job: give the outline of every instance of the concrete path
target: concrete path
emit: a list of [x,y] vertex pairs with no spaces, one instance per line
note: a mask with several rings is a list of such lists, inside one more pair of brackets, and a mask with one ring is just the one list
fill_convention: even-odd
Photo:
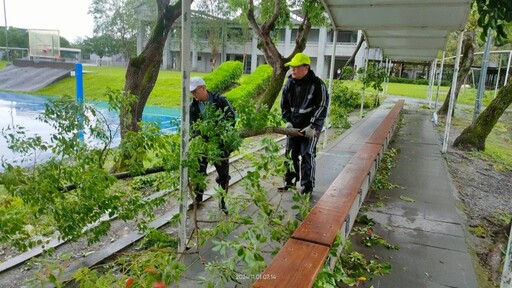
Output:
[[[376,222],[375,233],[381,236],[391,244],[399,246],[399,250],[389,250],[381,246],[370,248],[363,246],[359,243],[353,243],[369,257],[379,254],[379,261],[392,263],[392,272],[389,276],[378,277],[370,283],[365,283],[365,287],[372,285],[376,288],[419,287],[463,287],[474,288],[478,287],[463,228],[463,216],[457,206],[457,192],[453,184],[441,151],[440,139],[431,121],[431,114],[423,109],[407,108],[407,104],[403,116],[403,124],[391,145],[392,148],[399,149],[396,165],[391,171],[389,182],[399,185],[396,189],[379,191],[370,195],[366,202],[370,209],[366,214]],[[382,202],[383,206],[370,206],[376,202]]]

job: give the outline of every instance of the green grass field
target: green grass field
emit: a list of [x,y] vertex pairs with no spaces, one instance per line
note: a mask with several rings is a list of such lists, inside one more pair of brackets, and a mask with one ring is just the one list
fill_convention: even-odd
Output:
[[[106,100],[105,93],[107,88],[114,89],[123,90],[125,81],[125,77],[126,67],[94,66],[83,66],[84,96],[86,100]],[[147,105],[153,106],[170,107],[177,107],[181,105],[180,91],[181,79],[181,73],[178,71],[161,70],[157,81],[148,101]],[[75,95],[75,78],[70,77],[36,91],[34,94],[59,96],[68,95]],[[192,73],[192,76],[199,76],[204,75],[204,73]]]
[[[122,90],[124,87],[126,67],[98,66],[87,66],[83,65],[84,79],[84,95],[86,100],[106,100],[105,91],[109,88]],[[147,105],[153,106],[170,107],[177,107],[181,104],[180,93],[180,85],[181,73],[178,71],[161,70],[155,86],[148,100]],[[427,99],[428,85],[418,85],[398,83],[389,83],[387,89],[387,94],[420,99]],[[70,77],[36,91],[31,94],[42,95],[62,96],[66,95],[71,96],[75,95],[75,79]],[[457,103],[463,104],[474,105],[477,89],[466,88],[461,90]],[[493,99],[494,91],[486,91],[483,101],[483,105],[487,105]],[[345,85],[351,88],[358,89],[362,88],[361,82],[353,81],[344,81]],[[440,87],[439,98],[439,102],[445,100],[449,87]],[[432,101],[435,101],[437,87],[435,86],[432,92]],[[5,61],[0,61],[0,69],[5,67]],[[192,76],[201,76],[205,73],[192,73]]]

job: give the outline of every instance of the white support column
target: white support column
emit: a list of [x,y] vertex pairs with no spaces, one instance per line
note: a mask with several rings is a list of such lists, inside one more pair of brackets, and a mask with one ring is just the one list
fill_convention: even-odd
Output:
[[[366,75],[368,66],[369,48],[370,47],[366,46],[365,56],[365,60],[364,75],[363,77],[366,78]],[[363,118],[364,97],[365,95],[365,87],[363,86],[362,94],[361,99],[360,116],[360,118]]]
[[179,237],[180,241],[179,246],[179,252],[185,252],[188,238],[186,232],[187,222],[188,194],[188,169],[186,165],[182,165],[188,160],[189,136],[189,103],[190,63],[191,29],[191,0],[183,0],[182,5],[182,45],[181,49],[182,53],[182,66],[181,64],[182,82],[181,93],[182,99],[181,104],[182,108],[181,133],[180,162],[180,204],[179,208],[180,216]]
[[333,86],[334,73],[336,56],[337,31],[336,30],[334,26],[333,32],[334,30],[333,43],[333,50],[331,58],[329,77],[329,84],[328,88],[329,100],[327,115],[325,120],[324,127],[325,127],[324,134],[323,148],[325,148],[326,144],[327,144],[327,140],[329,124],[330,110]]
[[[512,279],[512,236],[511,238],[509,233],[509,239],[507,247],[502,275],[500,287],[503,288],[509,288],[511,287]],[[511,234],[512,232],[512,227],[510,232]]]
[[453,108],[454,104],[455,93],[460,62],[460,57],[462,46],[464,30],[459,33],[457,50],[456,54],[456,58],[452,80],[451,92],[450,94],[446,125],[445,130],[443,144],[442,149],[442,153],[446,153],[449,140],[449,135]]
[[429,109],[431,106],[432,94],[433,86],[434,81],[435,83],[435,78],[436,62],[437,64],[436,59],[432,61],[429,76],[428,89],[427,93],[428,105]]
[[386,80],[384,92],[385,95],[388,95],[388,88],[389,84],[390,76],[391,71],[392,63],[391,59],[388,58],[386,64],[388,68],[387,69]]
[[171,37],[167,37],[167,39],[165,42],[164,46],[162,63],[163,69],[170,69],[171,67],[171,62],[170,47]]
[[317,62],[315,71],[317,75],[321,78],[325,78],[324,70],[325,62],[325,52],[327,33],[327,29],[323,27],[319,29],[319,36],[318,47],[316,55]]
[[258,39],[256,35],[253,35],[252,39],[251,54],[251,73],[255,71],[257,67],[258,57],[258,52],[257,54],[258,48],[257,49]]
[[290,48],[291,42],[291,34],[292,32],[290,28],[286,26],[285,31],[284,49],[284,51],[283,55],[288,55],[291,53],[292,49]]
[[144,46],[145,38],[145,34],[144,32],[143,21],[141,20],[138,21],[137,30],[137,35],[138,33],[137,42],[137,55],[141,54],[143,50]]
[[495,86],[494,92],[493,99],[497,97],[496,96],[500,79],[501,74],[502,54],[499,55],[499,56],[498,73]]
[[[197,71],[198,69],[198,65],[197,61],[198,55],[197,51],[193,50],[195,51],[192,51],[191,68],[191,70],[193,70]],[[191,56],[189,55],[188,55],[189,58]],[[198,71],[202,71],[204,70],[200,70]],[[190,52],[188,53],[190,54]]]
[[511,63],[512,55],[512,50],[509,54],[508,60],[506,73],[504,85],[507,85],[509,76],[509,71]]
[[477,92],[477,96],[475,101],[473,117],[473,123],[477,119],[480,114],[481,110],[483,95],[485,91],[485,85],[488,67],[489,58],[490,50],[490,44],[492,40],[492,36],[489,30],[488,32],[486,42],[480,74],[479,80],[479,84]]
[[437,126],[437,110],[440,87],[442,82],[443,69],[444,67],[445,55],[445,51],[443,51],[442,55],[440,71],[439,73],[437,85],[436,96],[432,120]]

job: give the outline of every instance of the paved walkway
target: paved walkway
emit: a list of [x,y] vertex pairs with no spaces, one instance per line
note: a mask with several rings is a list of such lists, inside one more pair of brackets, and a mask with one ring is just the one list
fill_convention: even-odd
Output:
[[[405,104],[404,125],[399,129],[392,146],[400,149],[396,165],[389,180],[393,183],[398,184],[400,188],[384,192],[389,198],[381,208],[374,208],[367,214],[377,223],[375,232],[392,244],[400,246],[400,250],[358,247],[370,256],[379,255],[381,261],[390,262],[393,268],[392,275],[379,277],[371,283],[365,283],[364,286],[403,288],[432,287],[477,287],[460,217],[456,204],[456,191],[449,176],[445,162],[441,155],[438,137],[430,120],[430,114],[425,111],[410,110],[406,99]],[[394,104],[393,100],[388,98],[379,108],[369,113],[360,121],[340,136],[329,142],[317,155],[317,185],[312,196],[313,205],[320,198],[351,158],[372,133]],[[193,280],[204,271],[204,267],[194,254],[186,257],[186,263],[191,266],[181,284],[185,287],[202,287]],[[291,193],[279,193],[269,192],[271,197],[278,197],[284,206],[292,206]],[[219,255],[214,252],[209,251],[213,246],[206,244],[202,254],[210,261]],[[268,191],[273,191],[283,183],[267,183]],[[243,281],[241,285],[232,285],[227,287],[249,287],[253,281]],[[401,195],[414,199],[414,203],[401,200]],[[322,144],[323,138],[319,143],[319,149]],[[371,195],[368,201],[372,201]]]
[[[431,115],[429,111],[408,106],[407,99],[403,115],[403,123],[390,147],[399,149],[396,165],[391,171],[389,181],[400,186],[394,189],[378,192],[379,198],[374,194],[367,198],[366,203],[371,208],[366,214],[376,222],[374,232],[381,236],[391,244],[399,246],[399,250],[389,250],[383,247],[368,248],[358,245],[358,251],[364,251],[367,256],[378,255],[380,260],[390,262],[392,266],[392,272],[389,276],[378,277],[370,283],[365,283],[366,287],[372,285],[376,288],[417,287],[465,287],[474,288],[478,287],[462,224],[464,218],[457,206],[457,192],[451,180],[446,163],[441,152],[441,141],[431,121]],[[379,207],[369,205],[376,201],[385,204]]]

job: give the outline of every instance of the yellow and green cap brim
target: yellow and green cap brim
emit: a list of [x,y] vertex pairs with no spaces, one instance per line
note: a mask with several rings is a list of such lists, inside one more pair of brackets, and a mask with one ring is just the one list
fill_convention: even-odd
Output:
[[294,67],[304,65],[310,65],[310,59],[306,54],[302,53],[297,53],[292,59],[291,61],[284,64],[286,66],[290,66]]

